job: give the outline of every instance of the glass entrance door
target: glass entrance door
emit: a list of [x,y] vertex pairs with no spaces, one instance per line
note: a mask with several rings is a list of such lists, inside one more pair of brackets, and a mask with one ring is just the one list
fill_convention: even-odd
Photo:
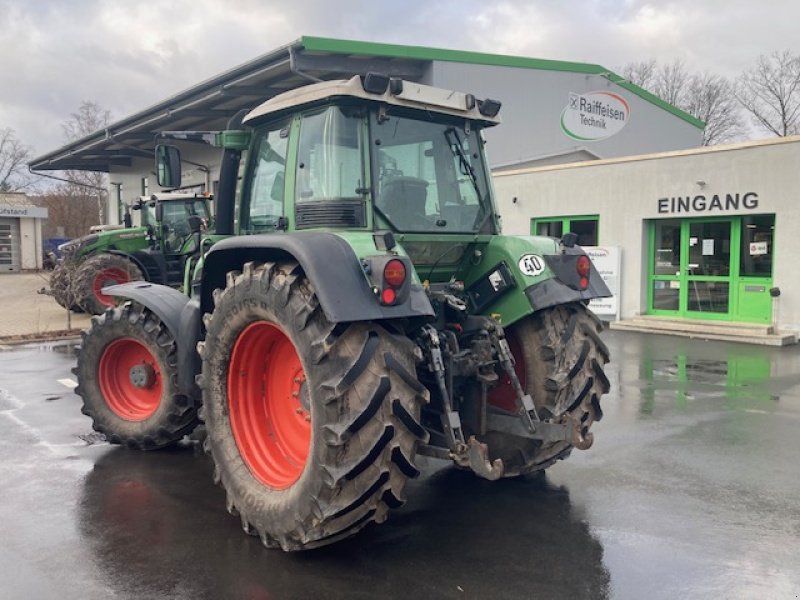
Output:
[[738,249],[740,229],[733,218],[720,218],[703,220],[661,220],[651,223],[651,283],[649,293],[649,312],[655,314],[712,319],[729,319],[732,312],[732,275],[738,272]]
[[650,262],[649,267],[648,314],[705,319],[770,323],[772,318],[772,301],[769,290],[772,286],[772,262],[775,215],[749,215],[742,217],[725,217],[709,219],[673,219],[650,221],[649,226]]
[[730,219],[707,221],[691,221],[683,223],[684,229],[688,229],[688,240],[684,240],[687,259],[681,270],[686,284],[682,290],[685,301],[683,305],[688,313],[705,313],[704,315],[694,314],[687,315],[697,317],[711,317],[715,315],[727,315],[730,311],[730,299],[732,263],[732,223]]

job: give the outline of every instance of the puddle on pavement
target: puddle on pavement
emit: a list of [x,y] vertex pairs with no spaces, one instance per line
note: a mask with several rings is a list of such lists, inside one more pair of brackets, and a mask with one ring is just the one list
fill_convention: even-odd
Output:
[[688,402],[705,397],[722,397],[726,399],[729,407],[752,403],[775,402],[780,400],[780,385],[772,385],[778,368],[774,350],[758,348],[747,348],[743,350],[727,350],[724,360],[695,358],[689,350],[682,351],[669,358],[656,356],[646,348],[638,368],[641,385],[641,413],[652,414],[656,401],[656,396],[674,395],[675,406],[680,409],[686,408]]

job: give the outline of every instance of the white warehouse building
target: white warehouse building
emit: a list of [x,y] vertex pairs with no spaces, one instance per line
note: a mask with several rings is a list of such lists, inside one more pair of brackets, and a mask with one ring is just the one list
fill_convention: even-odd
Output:
[[792,343],[800,331],[800,287],[795,269],[797,258],[793,232],[800,230],[800,136],[705,148],[508,171],[495,174],[495,188],[506,233],[555,235],[571,230],[579,234],[579,242],[619,254],[617,307],[622,327],[650,330],[677,329],[710,337],[741,334],[753,341],[775,344]]

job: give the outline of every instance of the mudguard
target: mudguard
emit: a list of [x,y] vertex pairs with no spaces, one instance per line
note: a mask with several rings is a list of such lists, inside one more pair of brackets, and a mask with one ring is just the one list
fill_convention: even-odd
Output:
[[579,279],[575,265],[578,257],[586,254],[582,248],[577,247],[565,248],[562,254],[543,255],[544,260],[556,278],[541,281],[525,289],[526,294],[535,310],[576,301],[587,301],[594,298],[610,297],[612,294],[593,264],[590,262],[589,286],[584,290],[580,290]]
[[195,347],[201,336],[201,315],[199,302],[188,297],[171,287],[142,281],[137,281],[103,288],[102,293],[132,300],[144,306],[157,315],[175,337],[177,347],[179,392],[195,398],[198,392],[195,382],[195,375],[200,371],[200,359]]
[[209,313],[213,308],[212,293],[214,289],[225,287],[225,279],[228,271],[241,270],[243,264],[249,261],[262,262],[291,259],[297,260],[312,284],[323,311],[328,319],[335,323],[433,316],[434,312],[427,295],[419,284],[412,285],[408,298],[394,306],[382,306],[370,287],[359,258],[349,243],[337,235],[326,232],[294,232],[231,237],[216,243],[205,256],[202,279],[201,310]]
[[465,281],[467,293],[476,309],[482,314],[489,315],[501,322],[504,327],[510,325],[536,311],[556,305],[610,296],[610,292],[595,267],[590,260],[589,286],[581,291],[576,266],[577,257],[586,254],[579,246],[562,248],[558,241],[552,238],[529,236],[505,236],[499,235],[492,238],[484,249],[482,262],[465,276]]

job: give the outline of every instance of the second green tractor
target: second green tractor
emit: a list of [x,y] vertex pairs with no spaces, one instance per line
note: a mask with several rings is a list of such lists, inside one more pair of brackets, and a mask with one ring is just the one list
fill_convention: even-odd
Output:
[[[209,197],[192,193],[169,193],[140,197],[134,204],[126,207],[124,226],[100,230],[63,244],[59,247],[62,257],[56,264],[50,278],[50,293],[61,306],[76,311],[99,315],[115,303],[114,298],[101,292],[104,287],[136,280],[143,280],[179,288],[184,286],[186,273],[190,272],[201,250],[201,235],[207,245],[214,240],[208,231],[210,220]],[[131,209],[137,214],[140,225],[134,226]]]

